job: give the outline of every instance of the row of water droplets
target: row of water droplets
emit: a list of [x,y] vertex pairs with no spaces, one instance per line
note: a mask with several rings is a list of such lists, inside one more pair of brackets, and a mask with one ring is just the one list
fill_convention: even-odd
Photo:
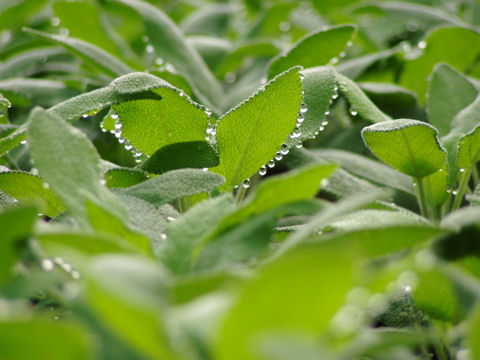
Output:
[[80,279],[81,275],[79,271],[75,269],[74,268],[70,263],[66,262],[63,258],[59,257],[54,257],[56,258],[52,259],[47,258],[43,259],[41,263],[41,267],[44,271],[48,272],[53,270],[56,266],[61,269],[68,275],[73,279],[76,280]]
[[122,130],[123,126],[121,122],[119,117],[112,108],[105,119],[100,123],[100,127],[103,133],[108,131],[104,126],[104,121],[109,118],[115,121],[114,125],[114,129],[109,131],[110,133],[114,134],[118,141],[127,151],[131,152],[134,158],[136,163],[140,163],[147,159],[149,156],[145,154],[133,146],[127,139],[122,136]]

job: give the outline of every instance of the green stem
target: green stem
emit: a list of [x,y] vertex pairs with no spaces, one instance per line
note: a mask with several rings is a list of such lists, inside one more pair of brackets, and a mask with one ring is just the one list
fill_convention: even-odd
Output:
[[467,168],[469,169],[465,169],[464,173],[463,173],[457,193],[452,207],[452,211],[456,210],[461,204],[465,190],[469,180],[471,172],[471,168]]
[[243,184],[240,184],[237,191],[235,198],[235,202],[238,204],[243,200],[247,192],[247,188],[244,187]]
[[179,199],[179,211],[182,213],[184,213],[190,208],[191,204],[190,198],[187,196],[186,196]]
[[428,216],[427,209],[427,203],[423,180],[422,178],[416,178],[416,191],[419,204],[422,216],[426,217]]
[[437,224],[439,219],[439,210],[437,204],[435,204],[432,188],[430,179],[431,178],[427,177],[427,191],[428,189],[427,195],[430,212],[434,224]]
[[474,165],[473,168],[472,175],[473,173],[474,185],[474,189],[479,184],[480,180],[480,178],[478,170],[476,165]]

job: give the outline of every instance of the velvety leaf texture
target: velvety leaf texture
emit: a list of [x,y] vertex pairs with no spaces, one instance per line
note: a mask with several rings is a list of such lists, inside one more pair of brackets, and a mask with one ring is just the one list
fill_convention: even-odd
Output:
[[222,175],[226,178],[224,189],[230,189],[252,176],[260,167],[272,159],[295,127],[302,100],[302,89],[299,68],[293,68],[275,78],[259,91],[235,108],[228,112],[220,118],[217,128],[217,138],[220,161],[220,165],[212,170]]

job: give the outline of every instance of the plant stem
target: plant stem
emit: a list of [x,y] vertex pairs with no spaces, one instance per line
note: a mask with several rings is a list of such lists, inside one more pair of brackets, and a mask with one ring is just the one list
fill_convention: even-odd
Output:
[[247,190],[248,189],[244,187],[243,184],[240,184],[235,197],[235,202],[238,204],[243,200],[246,194]]
[[472,172],[474,181],[474,189],[479,184],[480,180],[480,178],[478,170],[476,165],[474,165],[473,168]]
[[431,216],[434,223],[435,224],[437,224],[439,219],[439,210],[437,204],[435,203],[431,184],[430,178],[426,177],[427,189],[427,197]]
[[183,213],[187,211],[190,207],[191,204],[190,199],[188,196],[185,196],[179,199],[179,209],[181,213]]
[[452,211],[456,210],[460,205],[463,199],[464,192],[469,180],[471,172],[471,168],[466,168],[462,176],[458,190],[452,207]]
[[422,178],[416,178],[416,191],[419,204],[422,216],[426,217],[428,216],[427,209],[427,203],[423,180]]

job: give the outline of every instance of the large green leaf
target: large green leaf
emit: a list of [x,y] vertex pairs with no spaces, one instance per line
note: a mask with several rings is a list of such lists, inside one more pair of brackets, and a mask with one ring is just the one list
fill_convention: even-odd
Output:
[[222,176],[211,172],[207,172],[197,169],[181,169],[167,172],[126,189],[117,190],[122,193],[140,198],[158,206],[179,198],[213,190],[223,184],[224,180]]
[[18,255],[16,250],[17,246],[16,242],[23,240],[31,233],[36,216],[36,209],[33,207],[19,207],[0,211],[0,231],[1,235],[0,248],[0,285],[2,285],[9,277]]
[[358,113],[364,119],[374,123],[378,123],[392,119],[380,110],[353,81],[342,75],[337,72],[336,77],[338,82],[340,91],[346,98],[350,104],[350,111],[353,115]]
[[40,48],[34,48],[16,54],[6,59],[4,62],[0,63],[0,78],[9,78],[21,76],[24,76],[29,73],[34,69],[39,67],[39,63],[46,59],[66,53],[61,47],[42,47]]
[[68,50],[79,56],[83,59],[92,64],[107,74],[115,77],[127,74],[133,71],[129,66],[125,64],[116,57],[105,51],[105,50],[85,41],[79,39],[50,34],[31,29],[26,28],[25,31],[42,37],[43,38],[63,46]]
[[346,258],[339,252],[324,251],[324,247],[320,244],[301,247],[267,265],[257,272],[256,276],[245,285],[219,327],[215,349],[217,359],[241,360],[265,359],[260,350],[260,340],[273,332],[280,333],[293,333],[297,336],[313,336],[317,338],[327,327],[330,320],[344,301],[345,296],[352,283],[351,266]]
[[30,115],[30,125],[28,129],[27,136],[30,146],[30,153],[41,176],[51,187],[54,193],[58,196],[69,211],[85,226],[88,222],[85,207],[87,200],[100,204],[114,214],[125,215],[121,202],[101,184],[102,174],[100,163],[100,158],[94,147],[84,134],[58,117],[36,107]]
[[78,360],[90,358],[94,356],[93,349],[93,342],[86,329],[75,323],[68,322],[56,323],[37,320],[20,320],[11,319],[0,322],[0,357],[4,359],[29,360],[33,358],[72,359]]
[[205,140],[206,130],[209,123],[209,115],[201,108],[184,95],[184,93],[172,87],[165,86],[151,90],[159,97],[155,99],[145,99],[122,102],[113,107],[122,125],[121,134],[134,146],[146,154],[151,155],[164,146],[181,142],[198,141]]
[[480,34],[475,31],[464,28],[456,27],[444,27],[433,30],[427,37],[425,41],[426,47],[422,55],[412,60],[406,62],[400,81],[401,85],[417,93],[420,102],[424,102],[427,88],[427,78],[436,64],[440,62],[444,62],[463,72],[467,71],[477,58],[480,53],[480,47],[471,45],[480,43]]
[[438,129],[440,137],[446,135],[450,130],[450,126],[451,122],[457,113],[474,101],[478,93],[474,86],[466,78],[453,68],[446,64],[440,64],[435,66],[434,70],[430,77],[427,101],[427,109],[430,123]]
[[339,56],[342,51],[346,48],[348,43],[354,34],[356,27],[352,25],[341,25],[321,30],[310,34],[301,39],[296,43],[284,54],[278,56],[271,61],[268,71],[268,77],[272,78],[290,68],[297,65],[307,68],[324,65],[328,63],[333,58]]
[[138,0],[114,0],[115,1],[127,5],[137,12],[143,19],[147,35],[156,55],[162,58],[167,62],[171,63],[191,84],[200,100],[215,110],[221,102],[222,95],[220,86],[200,56],[186,40],[180,30],[170,18],[158,8],[146,2]]
[[217,138],[220,160],[220,165],[212,170],[227,178],[223,189],[231,189],[236,185],[249,178],[263,165],[272,159],[295,127],[302,100],[302,89],[299,68],[294,68],[279,75],[258,92],[235,108],[226,113],[220,120],[217,127]]
[[403,119],[384,122],[369,126],[362,130],[362,136],[367,147],[371,150],[373,154],[386,163],[401,172],[416,178],[422,178],[432,174],[439,170],[445,162],[445,150],[440,146],[436,129],[426,123],[414,120]]

